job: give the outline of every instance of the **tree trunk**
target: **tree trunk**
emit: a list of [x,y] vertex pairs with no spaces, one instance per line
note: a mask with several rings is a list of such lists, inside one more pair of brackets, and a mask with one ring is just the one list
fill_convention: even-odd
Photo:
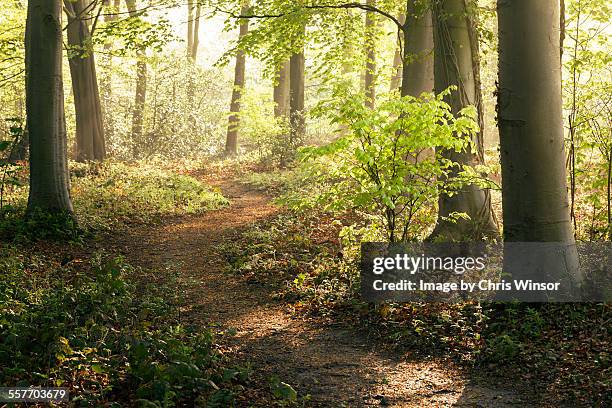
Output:
[[406,13],[407,17],[404,26],[404,36],[403,40],[404,54],[404,59],[402,67],[401,96],[409,96],[418,97],[424,92],[432,92],[434,89],[434,47],[433,30],[430,4],[421,1],[417,4],[416,0],[407,0],[406,7]]
[[279,67],[275,85],[274,86],[274,100],[275,104],[274,113],[276,118],[287,117],[289,110],[289,61],[285,61]]
[[298,145],[303,141],[305,134],[305,114],[304,109],[305,87],[305,63],[304,52],[302,48],[302,51],[292,55],[290,59],[290,146],[292,149]]
[[[532,263],[526,272],[533,272],[535,266],[540,274],[566,275],[573,278],[574,283],[580,279],[577,254],[568,203],[563,131],[559,34],[559,0],[498,0],[499,57],[498,123],[500,132],[500,150],[502,169],[504,238],[506,242],[547,242],[562,243],[561,247],[556,246],[553,251],[539,251],[537,258],[529,257]],[[504,255],[505,271],[512,273],[514,277],[524,275],[526,270],[521,255],[506,246]]]
[[558,42],[554,43],[550,40],[559,35],[558,0],[541,0],[537,2],[518,0],[510,8],[509,1],[499,0],[498,10],[500,44],[498,110],[503,182],[504,238],[511,241],[573,242],[573,235],[568,205],[562,117],[561,82]]
[[187,47],[186,54],[188,58],[192,58],[191,57],[193,46],[193,31],[194,13],[194,9],[193,0],[187,0],[187,12],[188,10],[187,24],[188,31],[187,32]]
[[[433,6],[435,55],[434,59],[435,81],[435,89],[438,94],[453,84],[459,88],[446,98],[454,115],[464,108],[471,105],[477,107],[480,130],[473,141],[478,151],[467,150],[459,152],[445,150],[440,153],[445,157],[461,165],[483,164],[484,160],[482,126],[483,115],[480,85],[478,40],[475,28],[475,16],[471,15],[476,9],[467,5],[471,0],[433,0]],[[430,239],[444,239],[454,241],[477,240],[485,238],[496,238],[499,234],[492,210],[490,192],[475,185],[468,185],[452,196],[442,194],[439,199],[439,210],[437,223]],[[455,213],[465,213],[470,219],[448,220]],[[454,177],[460,169],[455,168],[448,177]]]
[[[137,56],[138,59],[136,68],[137,74],[135,95],[132,119],[133,156],[137,159],[140,155],[140,146],[143,141],[142,138],[143,130],[144,112],[146,103],[147,81],[147,65],[144,59],[145,55],[145,49],[140,49]],[[126,5],[131,17],[136,17],[136,5],[135,0],[126,0]]]
[[[375,89],[376,87],[376,45],[375,24],[376,26],[375,14],[367,11],[365,21],[365,56],[366,62],[364,76],[364,88],[366,99],[366,105],[371,108],[374,108],[376,95]],[[366,5],[375,6],[375,0],[367,0]]]
[[[103,71],[100,80],[102,121],[104,128],[104,132],[105,140],[112,140],[115,132],[115,121],[112,114],[107,114],[112,103],[112,85],[113,81],[112,74],[112,67],[113,57],[111,53],[113,46],[113,41],[108,40],[104,45],[104,51],[106,55],[102,61]],[[118,14],[121,4],[121,0],[113,0],[113,11]],[[108,14],[104,16],[105,22],[111,22],[117,20],[117,15]],[[110,3],[110,0],[106,0],[104,4],[107,8]]]
[[191,51],[191,56],[190,54],[191,60],[195,63],[197,60],[197,56],[199,45],[200,18],[201,16],[201,4],[199,1],[196,7],[196,11],[193,24],[193,41]]
[[62,71],[62,0],[29,0],[26,28],[26,100],[27,122],[30,145],[30,187],[27,213],[31,215],[38,210],[47,212],[72,214],[73,210],[69,190],[69,175],[67,161],[67,142],[64,106]]
[[[401,43],[398,39],[398,45],[395,52],[394,57],[393,63],[392,74],[390,84],[390,91],[392,91],[400,89],[402,80],[402,49],[401,49],[403,40]],[[398,19],[402,25],[405,25],[406,18],[405,14],[401,14]]]
[[106,155],[102,114],[93,50],[88,49],[91,36],[88,25],[85,19],[86,15],[85,11],[86,5],[83,0],[76,1],[64,0],[64,5],[68,18],[67,34],[69,47],[69,60],[76,116],[76,160],[81,162],[90,160],[103,161]]
[[[246,56],[244,50],[239,48],[236,56],[234,85],[230,108],[230,114],[226,141],[225,152],[225,156],[236,156],[238,149],[238,130],[240,118],[239,117],[241,98],[245,82]],[[248,19],[242,19],[240,24],[239,35],[239,40],[243,38],[248,32]],[[248,14],[248,7],[244,6],[240,14]]]

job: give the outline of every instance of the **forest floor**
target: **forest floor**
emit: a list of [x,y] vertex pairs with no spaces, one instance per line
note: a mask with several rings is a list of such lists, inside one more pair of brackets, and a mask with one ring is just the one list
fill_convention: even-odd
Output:
[[246,280],[227,272],[227,263],[218,245],[237,240],[240,233],[254,223],[265,221],[278,214],[280,209],[272,203],[272,198],[243,184],[226,178],[208,177],[206,182],[219,188],[232,203],[228,207],[198,215],[174,217],[157,226],[143,226],[131,229],[120,236],[114,235],[112,246],[133,264],[147,268],[168,267],[177,271],[179,297],[181,305],[181,321],[214,327],[224,353],[240,364],[253,368],[253,382],[238,402],[238,406],[272,406],[274,398],[270,390],[270,378],[276,378],[296,390],[303,406],[348,407],[379,406],[415,407],[434,406],[481,407],[530,406],[529,394],[517,390],[512,382],[476,376],[450,363],[433,358],[415,360],[393,349],[381,345],[358,330],[340,322],[332,324],[291,314],[286,304],[274,297],[271,286],[257,281]]

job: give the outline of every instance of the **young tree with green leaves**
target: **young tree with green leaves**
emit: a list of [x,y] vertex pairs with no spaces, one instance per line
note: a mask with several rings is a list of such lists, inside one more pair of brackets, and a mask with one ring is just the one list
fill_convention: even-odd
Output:
[[[134,99],[134,103],[132,117],[132,145],[133,155],[136,159],[140,156],[141,146],[143,135],[143,127],[145,106],[146,102],[147,86],[147,73],[146,50],[144,46],[140,46],[137,53],[136,76],[136,83]],[[136,7],[136,0],[125,0],[128,11],[131,18],[139,18],[140,15]]]

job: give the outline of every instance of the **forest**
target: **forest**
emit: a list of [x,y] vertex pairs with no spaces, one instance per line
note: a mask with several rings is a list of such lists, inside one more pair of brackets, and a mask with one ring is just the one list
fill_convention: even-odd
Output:
[[0,0],[0,406],[142,407],[612,407],[612,38],[611,1],[599,0]]

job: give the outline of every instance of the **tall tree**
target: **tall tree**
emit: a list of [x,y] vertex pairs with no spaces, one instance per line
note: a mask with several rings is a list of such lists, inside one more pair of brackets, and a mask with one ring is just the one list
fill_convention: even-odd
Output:
[[[241,101],[240,101],[245,83],[246,55],[244,50],[239,47],[237,51],[235,65],[234,85],[232,95],[230,107],[230,114],[226,141],[225,152],[225,156],[236,156],[238,148],[238,129],[240,120],[239,116]],[[239,30],[239,42],[248,32],[248,19],[241,19]],[[247,4],[244,4],[241,11],[241,15],[247,15],[249,8]]]
[[[364,50],[365,58],[364,85],[366,100],[366,104],[371,108],[375,107],[376,91],[376,34],[375,32],[376,20],[374,12],[366,12],[365,23],[365,46]],[[366,4],[370,6],[375,6],[375,0],[367,0]]]
[[559,36],[559,0],[517,0],[511,1],[498,0],[499,41],[499,68],[498,121],[500,137],[503,184],[503,204],[504,238],[508,241],[537,242],[575,242],[568,204],[562,114],[560,55],[559,41],[552,41]]
[[418,97],[424,92],[432,92],[434,88],[434,42],[431,9],[431,5],[429,0],[407,0],[403,31],[403,57],[401,81],[401,95]]
[[305,134],[305,114],[304,110],[305,92],[305,62],[304,51],[302,47],[302,50],[291,55],[290,60],[290,145],[293,147],[302,141]]
[[278,68],[274,86],[274,100],[275,104],[274,113],[276,118],[287,117],[289,110],[289,61],[284,61]]
[[88,6],[84,0],[64,0],[64,9],[68,18],[67,35],[69,48],[68,52],[76,116],[76,161],[96,160],[101,162],[106,156],[101,104],[96,71],[95,60],[92,46],[90,29],[86,19],[89,13],[87,12]]
[[187,50],[187,56],[194,62],[196,62],[199,45],[199,37],[201,13],[201,7],[202,5],[200,1],[197,1],[195,7],[193,0],[189,0],[187,3],[188,13],[188,18],[187,23],[188,27]]
[[[445,157],[460,165],[484,164],[483,140],[482,133],[484,129],[481,91],[480,86],[478,39],[475,27],[476,17],[476,8],[472,0],[432,0],[434,28],[434,53],[435,89],[438,93],[453,85],[459,88],[446,98],[454,114],[471,105],[477,107],[480,130],[473,141],[477,151],[471,148],[458,152],[445,150],[440,153]],[[430,238],[462,241],[497,237],[499,233],[491,206],[490,192],[474,184],[464,186],[459,192],[451,196],[442,193],[439,199],[439,212],[436,226]],[[466,214],[470,219],[453,219],[453,214]],[[454,177],[460,170],[457,165],[449,177]]]
[[[101,107],[103,118],[104,134],[105,138],[112,139],[115,131],[115,121],[112,115],[106,115],[112,103],[113,79],[113,73],[112,68],[113,57],[111,52],[113,48],[113,40],[107,40],[104,45],[104,52],[106,56],[103,60],[103,71],[100,79],[101,97]],[[111,9],[111,0],[104,0],[103,5],[105,9],[104,20],[107,24],[117,20],[121,4],[121,0],[113,0]]]
[[28,205],[28,215],[38,210],[59,213],[63,212],[71,214],[73,210],[69,190],[69,177],[67,161],[67,141],[65,120],[62,69],[62,0],[29,0],[26,27],[26,107],[30,149],[30,185]]
[[[140,145],[142,142],[143,127],[147,88],[147,64],[145,58],[145,50],[142,45],[138,52],[136,70],[136,85],[133,110],[132,115],[132,123],[133,153],[134,157],[138,157],[140,154]],[[125,0],[130,17],[135,18],[139,16],[136,6],[136,0]]]
[[[500,132],[500,149],[503,184],[502,188],[504,232],[504,270],[516,279],[523,278],[563,282],[563,289],[569,300],[574,300],[581,280],[581,275],[568,202],[563,132],[559,32],[559,0],[518,0],[512,1],[498,0],[499,57],[498,124]],[[553,244],[530,244],[527,257],[522,245],[513,242],[548,242]]]

